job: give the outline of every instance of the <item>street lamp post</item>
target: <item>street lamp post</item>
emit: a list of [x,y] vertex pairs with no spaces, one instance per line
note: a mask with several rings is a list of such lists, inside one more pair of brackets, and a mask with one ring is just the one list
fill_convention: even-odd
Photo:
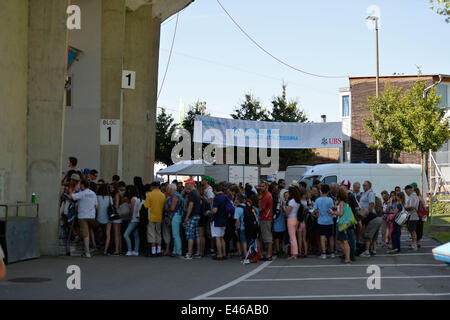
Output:
[[[375,16],[367,16],[366,19],[369,20],[375,21],[376,41],[376,95],[378,98],[379,94],[379,47],[378,42],[379,44],[378,37],[378,25],[379,17]],[[377,149],[376,152],[377,160],[377,164],[380,164],[381,160],[381,153],[379,149]],[[377,140],[377,144],[379,143]]]

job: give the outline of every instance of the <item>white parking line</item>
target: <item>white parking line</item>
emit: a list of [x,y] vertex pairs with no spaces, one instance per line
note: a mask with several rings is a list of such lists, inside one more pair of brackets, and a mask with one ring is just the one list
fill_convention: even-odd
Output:
[[[247,279],[243,281],[247,282],[265,282],[288,281],[328,281],[351,280],[367,280],[367,276],[365,277],[339,277],[317,278],[291,278],[269,279]],[[379,278],[383,280],[388,279],[417,279],[440,278],[450,278],[450,275],[428,275],[426,276],[383,276]]]
[[373,257],[387,257],[391,256],[395,257],[402,256],[421,256],[432,255],[432,253],[409,253],[405,254],[377,254]]
[[[268,266],[268,268],[318,268],[339,267],[367,267],[372,265],[374,264],[336,264],[332,265],[297,265],[275,266]],[[377,266],[384,267],[448,267],[448,265],[444,263],[440,263],[442,264],[376,264]]]
[[271,299],[313,299],[336,298],[341,299],[346,298],[383,297],[423,297],[430,296],[434,297],[439,296],[450,296],[450,293],[407,293],[403,294],[368,294],[336,295],[308,295],[300,296],[264,296],[242,297],[210,297],[206,300],[248,300]]
[[247,279],[255,274],[259,272],[273,262],[271,261],[267,261],[255,269],[241,277],[222,286],[213,290],[196,297],[191,299],[192,300],[199,300],[206,299],[210,296],[227,289]]

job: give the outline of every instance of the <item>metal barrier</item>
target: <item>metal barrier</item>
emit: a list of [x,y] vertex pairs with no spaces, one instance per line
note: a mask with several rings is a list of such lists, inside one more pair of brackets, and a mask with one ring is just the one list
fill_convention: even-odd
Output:
[[[39,204],[33,203],[18,202],[15,204],[0,204],[0,208],[5,208],[5,216],[0,219],[0,242],[5,250],[6,261],[8,263],[40,257],[39,242],[38,217],[39,217]],[[19,209],[22,208],[33,207],[36,209],[36,215],[32,217],[19,215]],[[15,215],[11,215],[11,211],[15,209]]]

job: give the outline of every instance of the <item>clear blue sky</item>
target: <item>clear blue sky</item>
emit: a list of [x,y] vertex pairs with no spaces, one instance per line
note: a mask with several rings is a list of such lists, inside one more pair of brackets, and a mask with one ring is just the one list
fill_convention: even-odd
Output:
[[[450,75],[450,24],[445,23],[444,19],[429,9],[429,0],[347,0],[343,1],[267,0],[221,0],[222,4],[245,30],[257,41],[270,52],[294,66],[309,72],[328,75],[375,76],[375,31],[367,28],[365,19],[367,7],[375,4],[381,9],[380,48],[380,71],[383,76],[394,73],[417,74],[416,64],[421,66],[424,74],[445,73]],[[287,92],[290,98],[297,99],[311,121],[320,121],[320,114],[326,114],[329,121],[339,121],[339,107],[338,88],[349,86],[348,79],[325,79],[313,77],[288,69],[262,52],[242,34],[225,14],[215,0],[196,0],[180,14],[174,49],[166,80],[157,107],[165,107],[179,121],[179,97],[185,99],[186,107],[199,99],[207,102],[207,109],[213,116],[227,117],[242,100],[245,93],[250,92],[260,99],[265,107],[269,107],[272,97],[280,93],[283,80],[288,85]],[[159,87],[166,67],[175,26],[175,20],[173,16],[164,22],[161,29],[161,38],[159,76]]]

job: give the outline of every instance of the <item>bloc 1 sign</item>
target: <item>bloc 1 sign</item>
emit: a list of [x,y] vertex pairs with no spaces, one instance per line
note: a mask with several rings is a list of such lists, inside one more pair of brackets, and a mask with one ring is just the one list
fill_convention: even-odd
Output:
[[122,73],[122,88],[125,89],[135,89],[136,72],[135,71],[123,70]]
[[100,122],[100,145],[119,145],[120,129],[120,120],[118,119],[101,119]]

